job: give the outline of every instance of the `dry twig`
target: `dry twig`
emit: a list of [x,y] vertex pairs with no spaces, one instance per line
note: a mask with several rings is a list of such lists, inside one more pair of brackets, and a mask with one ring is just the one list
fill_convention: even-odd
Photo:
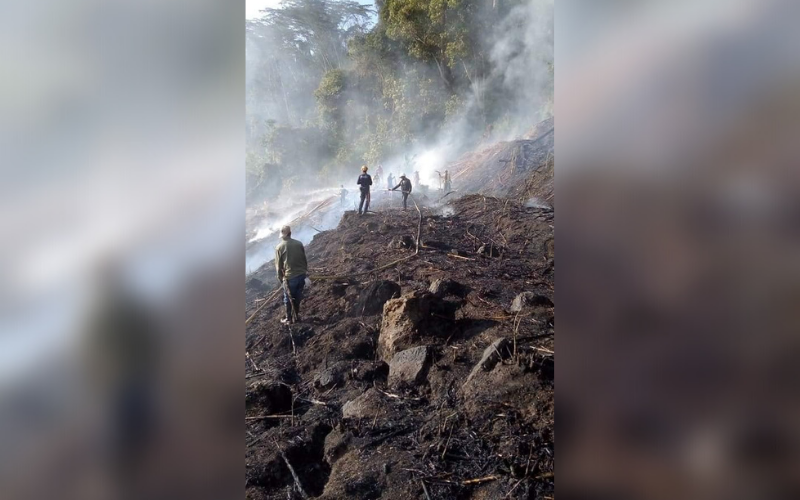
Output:
[[462,485],[466,485],[477,484],[496,480],[500,478],[500,476],[494,475],[484,477],[466,480],[462,482]]
[[298,476],[282,449],[278,445],[275,441],[275,445],[288,468],[292,476],[296,486],[303,499],[307,499],[309,498],[303,488]]

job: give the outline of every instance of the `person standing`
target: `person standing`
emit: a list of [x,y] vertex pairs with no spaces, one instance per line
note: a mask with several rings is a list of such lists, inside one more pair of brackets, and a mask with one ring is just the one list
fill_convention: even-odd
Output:
[[[360,187],[360,202],[358,212],[359,216],[368,211],[370,202],[370,187],[372,184],[372,180],[371,176],[367,172],[369,168],[365,165],[361,167],[362,174],[358,178],[357,183]],[[363,212],[361,211],[363,206]],[[365,205],[366,200],[366,207]]]
[[392,187],[395,181],[395,179],[391,173],[389,173],[387,180],[387,189],[392,190]]
[[299,321],[300,306],[303,296],[303,291],[307,274],[307,261],[303,244],[299,241],[291,238],[291,229],[288,225],[281,228],[281,235],[282,241],[275,249],[275,261],[277,276],[283,287],[286,316],[280,323],[289,324]]
[[444,185],[445,175],[438,171],[434,171],[438,174],[439,184],[439,188],[438,188],[441,192],[444,188]]
[[449,171],[447,170],[445,171],[444,184],[444,192],[445,194],[449,193],[452,189],[451,181],[451,177],[449,175]]
[[348,192],[343,186],[342,184],[341,186],[340,193],[341,205],[345,205],[346,199]]
[[378,166],[375,172],[374,179],[373,179],[376,184],[380,182],[380,179],[383,173],[382,165],[378,165]]
[[395,190],[401,187],[401,191],[403,198],[403,210],[407,210],[407,199],[412,190],[412,184],[410,180],[403,173],[400,177],[400,183],[391,190]]

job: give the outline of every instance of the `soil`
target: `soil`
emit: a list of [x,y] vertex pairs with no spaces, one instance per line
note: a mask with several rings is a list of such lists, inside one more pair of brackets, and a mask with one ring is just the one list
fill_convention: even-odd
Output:
[[[283,305],[280,297],[269,300],[246,328],[246,493],[252,499],[322,498],[327,499],[455,499],[546,498],[554,496],[554,211],[514,199],[467,195],[439,208],[392,209],[362,216],[346,211],[336,229],[319,233],[306,248],[312,282],[301,305],[300,323],[282,326]],[[417,357],[429,363],[411,383],[388,384],[388,374],[394,351],[380,348],[390,330],[404,336],[397,350],[429,345],[430,358]],[[278,285],[271,262],[248,277],[246,317],[250,317]],[[520,311],[510,311],[516,297],[530,291],[516,302]],[[408,257],[386,270],[381,266]]]

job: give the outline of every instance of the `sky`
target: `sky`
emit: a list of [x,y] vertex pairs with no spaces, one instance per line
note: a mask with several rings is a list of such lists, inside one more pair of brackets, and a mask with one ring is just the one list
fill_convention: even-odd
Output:
[[274,8],[278,6],[281,0],[246,0],[246,18],[251,19],[260,17],[259,11],[265,8]]
[[[281,0],[246,0],[246,19],[260,18],[260,11],[265,8],[275,8],[279,6]],[[373,5],[373,0],[357,0],[364,5]]]

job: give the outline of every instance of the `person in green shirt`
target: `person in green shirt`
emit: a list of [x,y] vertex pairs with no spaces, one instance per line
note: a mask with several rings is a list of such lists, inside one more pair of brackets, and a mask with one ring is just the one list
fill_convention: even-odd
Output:
[[299,321],[300,305],[307,275],[307,262],[303,244],[299,241],[291,238],[291,229],[288,225],[281,229],[282,242],[276,247],[275,256],[275,262],[278,281],[282,282],[286,312],[286,318],[280,321],[285,324],[289,324]]

